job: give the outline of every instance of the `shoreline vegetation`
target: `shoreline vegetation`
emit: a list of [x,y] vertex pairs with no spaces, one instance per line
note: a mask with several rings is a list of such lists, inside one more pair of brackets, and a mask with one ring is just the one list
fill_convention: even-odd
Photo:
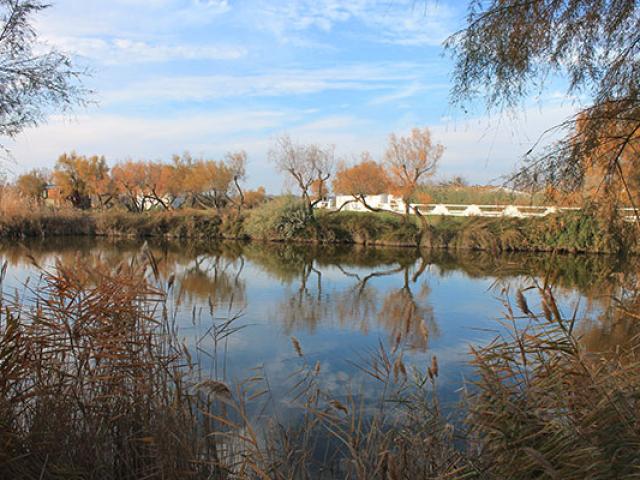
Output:
[[519,219],[515,218],[431,217],[426,225],[411,217],[401,217],[381,212],[339,212],[317,211],[311,217],[301,202],[289,197],[281,197],[245,211],[226,210],[220,211],[189,209],[135,213],[120,211],[81,211],[70,209],[39,209],[0,216],[0,239],[47,238],[61,236],[78,236],[183,239],[209,241],[225,239],[298,243],[377,245],[452,250],[474,250],[496,252],[546,252],[626,254],[638,254],[637,237],[634,224],[600,214],[598,210],[589,208],[538,218]]

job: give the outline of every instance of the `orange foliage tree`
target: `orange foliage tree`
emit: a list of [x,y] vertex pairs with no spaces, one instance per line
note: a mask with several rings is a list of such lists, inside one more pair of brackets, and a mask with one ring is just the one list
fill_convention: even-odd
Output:
[[54,182],[60,189],[63,197],[75,207],[85,209],[91,207],[94,199],[101,208],[109,205],[113,197],[113,192],[105,157],[95,155],[90,157],[82,156],[73,152],[69,154],[63,153],[58,159],[54,169],[53,178]]
[[172,207],[175,199],[180,193],[181,187],[176,180],[176,170],[175,166],[158,162],[129,160],[118,164],[112,169],[112,178],[124,200],[124,204],[130,211],[141,212],[152,206],[157,206],[169,211]]
[[131,212],[141,212],[145,210],[147,201],[146,188],[146,177],[148,169],[144,161],[139,161],[127,160],[114,166],[112,170],[112,178],[120,195],[123,199],[124,204]]
[[25,197],[36,202],[37,204],[41,204],[44,198],[45,191],[50,178],[49,172],[37,169],[32,170],[19,176],[16,181],[15,185],[19,192]]
[[444,147],[440,144],[433,142],[430,130],[426,128],[414,128],[408,136],[404,137],[391,134],[389,138],[389,143],[384,157],[384,161],[390,176],[393,193],[401,197],[405,206],[405,215],[408,216],[413,211],[423,226],[422,233],[426,232],[427,226],[426,217],[416,208],[411,209],[410,204],[414,201],[419,188],[423,184],[425,179],[434,175],[440,160],[444,152]]
[[195,158],[188,153],[173,156],[171,164],[156,162],[127,160],[115,166],[112,173],[113,180],[130,211],[141,212],[153,206],[160,207],[166,210],[173,209],[178,197],[183,197],[183,205],[193,207],[222,209],[231,202],[241,208],[244,201],[244,193],[240,184],[245,176],[246,153],[242,152],[228,154],[223,161]]
[[201,159],[193,159],[189,156],[187,157],[183,156],[183,163],[181,167],[184,173],[181,177],[183,192],[192,207],[213,208],[220,209],[227,205],[229,196],[229,191],[233,181],[233,174],[224,162],[220,161]]
[[249,190],[244,193],[244,204],[248,209],[254,208],[260,205],[266,201],[266,191],[264,187],[260,186],[255,190]]
[[[368,152],[362,152],[360,161],[354,165],[350,166],[344,163],[339,166],[333,182],[333,189],[336,194],[352,195],[354,202],[359,202],[367,208],[371,210],[376,210],[367,203],[366,198],[367,195],[375,195],[389,192],[391,182],[384,166],[374,161]],[[348,204],[344,203],[340,208]]]
[[583,173],[582,192],[586,198],[615,206],[620,205],[638,207],[640,200],[640,128],[631,131],[625,122],[612,118],[606,123],[606,128],[602,130],[603,119],[597,118],[602,134],[595,138],[591,124],[596,121],[584,114],[577,122],[577,132],[573,140],[577,148],[585,148],[587,154],[583,156],[582,175]]

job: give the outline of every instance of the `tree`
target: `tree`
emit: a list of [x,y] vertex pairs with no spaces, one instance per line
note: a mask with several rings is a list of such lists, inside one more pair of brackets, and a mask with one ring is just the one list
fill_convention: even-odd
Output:
[[246,171],[247,153],[243,150],[227,153],[224,161],[232,176],[232,180],[237,194],[237,201],[231,196],[228,198],[237,205],[238,212],[240,213],[245,203],[245,195],[240,185],[246,178]]
[[219,210],[225,207],[229,200],[229,193],[233,177],[233,172],[221,161],[199,159],[193,164],[187,179],[187,184],[196,204],[204,208],[213,208]]
[[95,155],[90,157],[82,156],[73,152],[69,154],[65,153],[59,157],[55,166],[53,175],[54,183],[60,188],[62,196],[76,208],[86,209],[92,207],[92,197],[96,198],[101,206],[105,206],[110,200],[112,192],[103,190],[109,183],[109,170],[104,157]]
[[126,207],[131,211],[140,213],[152,206],[157,206],[166,210],[170,210],[176,197],[180,194],[180,185],[176,185],[176,174],[174,166],[152,161],[137,161],[127,160],[116,165],[112,170],[112,180],[120,194],[124,199]]
[[[637,1],[543,0],[492,0],[487,2],[475,1],[471,3],[466,28],[449,37],[447,44],[455,59],[455,83],[451,96],[460,104],[472,101],[482,93],[489,107],[510,108],[518,105],[532,89],[541,90],[545,80],[559,74],[568,77],[568,93],[589,98],[588,105],[556,128],[564,130],[564,139],[530,158],[523,172],[534,170],[549,183],[563,184],[562,188],[580,189],[590,161],[606,158],[607,167],[600,172],[603,177],[614,175],[624,177],[621,159],[633,149],[631,141],[640,131],[640,20]],[[607,154],[603,157],[603,147]]]
[[[352,195],[354,201],[359,202],[369,209],[374,210],[366,201],[366,196],[387,193],[389,192],[391,184],[388,174],[383,165],[378,163],[373,160],[368,152],[363,152],[359,162],[351,166],[343,163],[338,168],[333,183],[333,189],[336,194]],[[347,204],[345,203],[340,208]]]
[[[600,202],[606,205],[618,206],[621,204],[638,206],[640,198],[640,130],[636,131],[631,137],[625,139],[625,145],[622,150],[619,143],[620,136],[625,136],[624,126],[616,121],[611,121],[609,127],[604,134],[604,138],[598,138],[596,147],[585,152],[582,161],[582,170],[581,193],[590,200]],[[592,135],[589,131],[589,119],[577,123],[577,132],[573,135],[577,142],[584,135]]]
[[112,170],[112,179],[116,186],[118,192],[124,199],[124,203],[128,210],[132,212],[143,212],[146,208],[147,196],[145,191],[147,184],[147,175],[148,169],[143,161],[138,161],[128,160],[119,163],[114,166]]
[[25,127],[35,126],[45,119],[51,108],[65,109],[82,102],[85,92],[79,82],[82,73],[74,68],[69,58],[62,53],[51,49],[44,51],[44,46],[37,41],[37,34],[32,24],[33,16],[47,8],[48,4],[39,0],[0,0],[0,86],[0,136],[15,138]]
[[461,188],[469,186],[469,185],[468,181],[462,176],[460,175],[456,175],[451,178],[447,180],[441,182],[440,185],[446,187]]
[[[140,184],[140,192],[145,202],[152,206],[158,206],[165,210],[172,210],[175,199],[181,194],[181,185],[178,180],[175,167],[161,162],[142,162]],[[146,205],[142,205],[144,210]]]
[[33,169],[27,173],[20,175],[16,181],[16,186],[19,192],[24,196],[35,201],[39,204],[42,203],[46,189],[50,179],[50,173],[41,169]]
[[[439,161],[443,155],[444,147],[440,144],[433,144],[430,131],[427,127],[423,129],[413,128],[409,136],[401,137],[391,134],[389,138],[389,142],[384,159],[395,194],[401,197],[405,205],[405,215],[411,214],[410,202],[414,201],[416,192],[425,179],[434,175]],[[424,223],[425,220],[419,209],[412,210]]]
[[276,143],[269,153],[269,157],[279,171],[288,174],[300,191],[303,200],[310,216],[313,216],[314,206],[328,194],[327,182],[331,175],[334,161],[334,146],[323,147],[313,144],[306,145],[294,143],[287,134],[277,139]]

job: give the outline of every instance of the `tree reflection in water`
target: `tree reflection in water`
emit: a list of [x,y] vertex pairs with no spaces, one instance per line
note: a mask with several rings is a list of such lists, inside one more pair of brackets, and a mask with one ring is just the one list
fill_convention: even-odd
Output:
[[[414,249],[368,248],[348,246],[320,246],[223,242],[212,244],[149,241],[148,249],[157,260],[159,275],[164,279],[175,276],[175,303],[223,308],[230,312],[242,311],[252,300],[247,284],[257,269],[275,285],[281,285],[277,305],[271,314],[288,335],[300,329],[310,332],[334,326],[368,333],[376,328],[384,331],[392,347],[404,346],[423,351],[440,332],[430,300],[429,279],[461,273],[468,278],[488,278],[508,283],[534,277],[549,277],[557,292],[577,294],[592,306],[593,319],[579,325],[583,340],[592,351],[603,351],[638,335],[637,323],[610,316],[608,307],[613,296],[622,297],[634,288],[628,282],[637,267],[637,260],[598,256],[582,256],[539,254],[501,255],[473,252],[418,251]],[[115,241],[88,239],[49,239],[0,247],[0,257],[13,267],[35,263],[47,267],[59,262],[65,265],[89,265],[100,262],[116,265],[140,253],[142,242],[134,240]],[[637,305],[629,305],[629,311],[637,311]]]

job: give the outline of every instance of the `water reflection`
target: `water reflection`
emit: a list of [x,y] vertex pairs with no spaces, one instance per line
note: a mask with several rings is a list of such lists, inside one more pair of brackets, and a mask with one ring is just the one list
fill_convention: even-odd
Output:
[[[145,247],[157,261],[158,274],[165,282],[173,278],[172,302],[184,335],[197,337],[211,328],[212,318],[197,324],[193,321],[196,310],[205,310],[222,317],[239,314],[247,327],[230,338],[224,353],[230,376],[243,377],[257,364],[271,370],[272,382],[276,387],[287,382],[284,365],[294,357],[289,340],[290,335],[299,338],[311,359],[322,363],[325,374],[337,389],[358,374],[349,362],[359,351],[374,348],[380,340],[389,348],[407,347],[417,363],[424,361],[423,352],[436,353],[441,360],[443,381],[451,392],[460,385],[469,344],[489,342],[500,325],[495,320],[503,311],[494,286],[517,288],[535,278],[553,285],[567,311],[581,298],[581,316],[590,318],[579,325],[585,345],[595,351],[610,348],[638,334],[637,322],[623,321],[606,313],[611,296],[620,292],[625,273],[637,269],[633,261],[602,256],[496,255],[479,252],[452,253],[439,251],[421,253],[414,249],[368,248],[352,246],[321,246],[224,242],[213,244],[169,242],[149,242]],[[111,265],[129,261],[144,250],[141,242],[64,238],[5,245],[0,248],[0,257],[9,263],[8,285],[18,286],[34,275],[33,263],[50,267],[57,261],[71,269],[101,261]]]

